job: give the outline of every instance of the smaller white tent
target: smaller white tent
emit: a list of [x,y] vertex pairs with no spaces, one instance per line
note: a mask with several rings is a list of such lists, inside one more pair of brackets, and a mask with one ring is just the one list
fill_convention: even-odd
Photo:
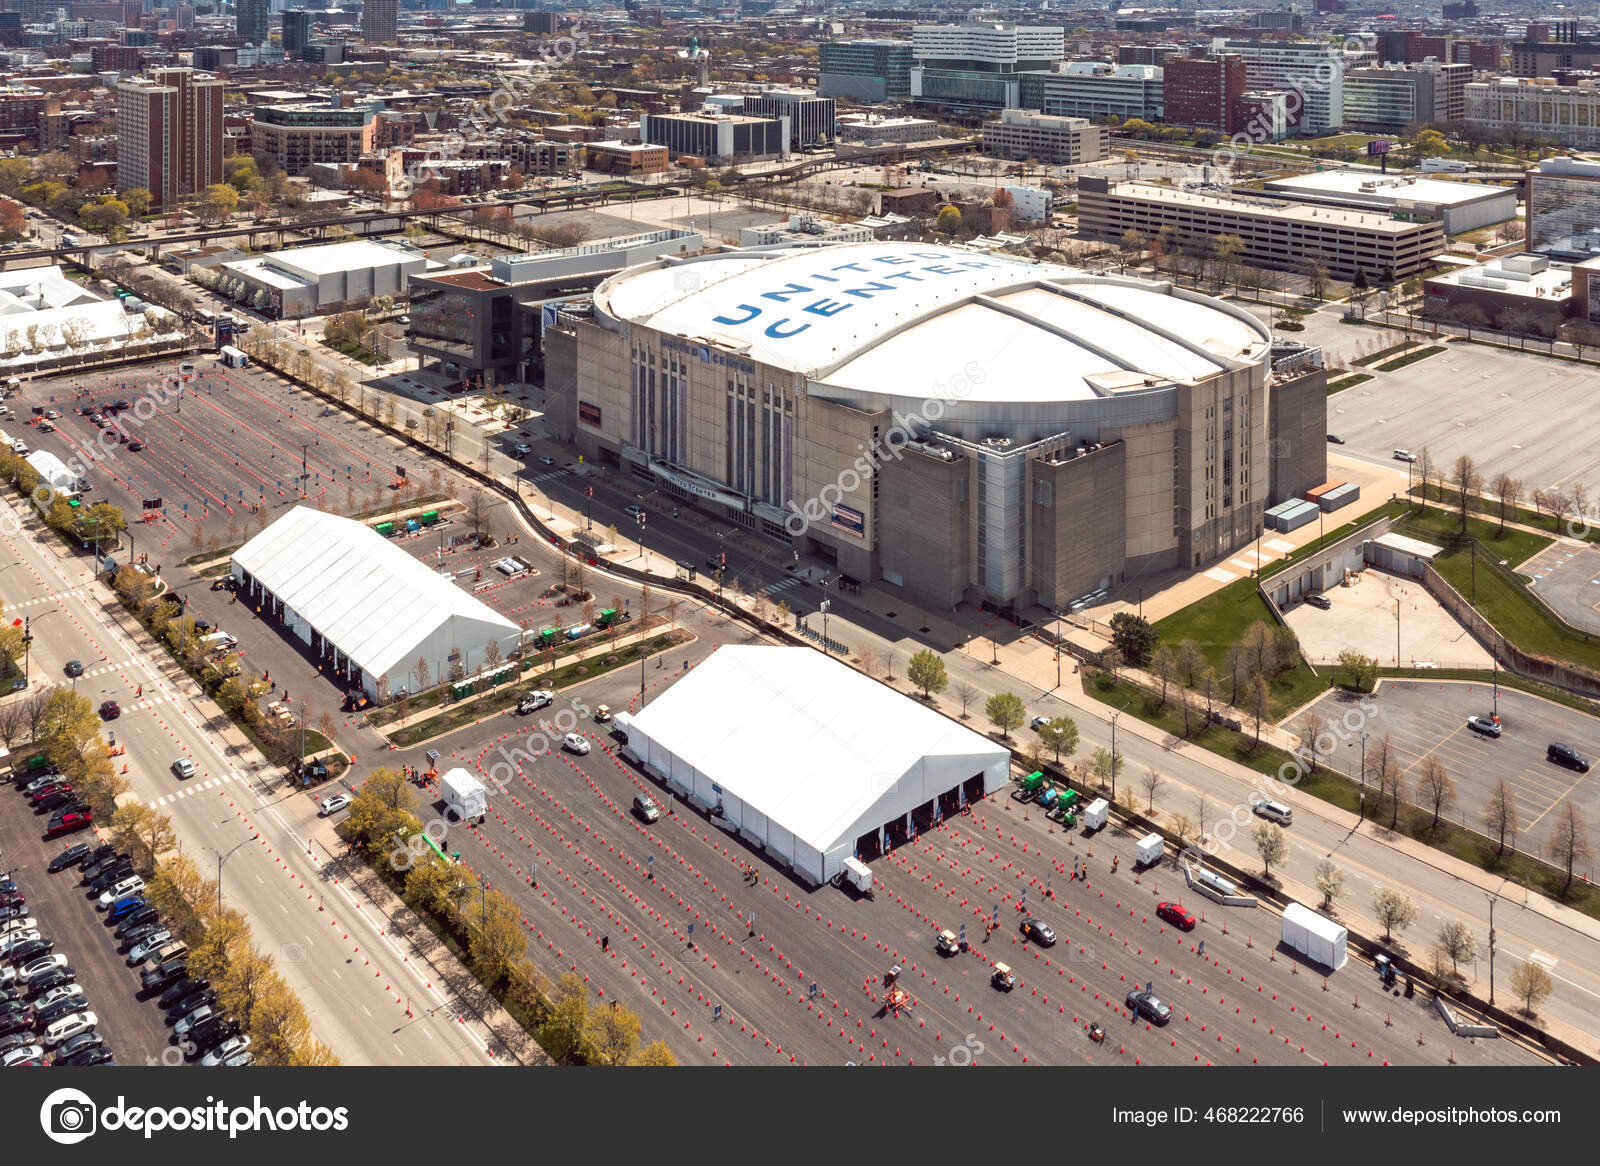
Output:
[[440,779],[441,794],[447,806],[462,820],[471,820],[483,816],[487,810],[488,792],[482,781],[465,768],[457,767],[446,772]]

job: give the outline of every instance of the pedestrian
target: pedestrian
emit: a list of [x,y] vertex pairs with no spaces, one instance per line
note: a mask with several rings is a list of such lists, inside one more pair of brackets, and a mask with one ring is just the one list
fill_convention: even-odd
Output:
[[602,952],[608,951],[609,944],[609,940],[608,936],[602,935]]
[[1119,863],[1119,856],[1114,856],[1113,859],[1111,868],[1114,874],[1117,871]]

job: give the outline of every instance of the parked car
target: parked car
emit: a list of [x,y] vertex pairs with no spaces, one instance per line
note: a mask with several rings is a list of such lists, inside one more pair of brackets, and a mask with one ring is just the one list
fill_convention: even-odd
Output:
[[45,1028],[63,1018],[86,1010],[86,1001],[80,997],[63,999],[48,1007],[35,1007],[34,1018],[36,1027]]
[[47,938],[38,938],[29,940],[12,948],[9,953],[9,958],[15,963],[20,964],[38,957],[50,954],[55,946],[55,940]]
[[534,690],[525,694],[518,706],[518,712],[523,714],[535,712],[553,703],[555,695],[549,690]]
[[170,1009],[186,997],[209,988],[209,981],[204,978],[190,978],[186,977],[169,986],[162,994],[159,1001],[159,1006],[164,1009]]
[[1252,811],[1256,815],[1281,826],[1289,826],[1293,820],[1292,809],[1283,803],[1267,799],[1258,799],[1251,804]]
[[33,803],[35,813],[41,813],[52,812],[72,806],[79,801],[78,794],[69,786],[43,796],[36,796]]
[[512,447],[512,453],[519,458],[525,457],[532,453],[532,447],[524,443],[518,443]]
[[653,798],[646,794],[639,794],[633,800],[633,812],[642,820],[647,823],[653,823],[659,820],[661,813],[659,805]]
[[69,847],[57,854],[49,863],[47,869],[48,873],[56,873],[69,867],[78,865],[91,851],[90,845],[81,843]]
[[1590,761],[1573,747],[1563,743],[1556,742],[1549,744],[1547,751],[1547,758],[1553,762],[1576,770],[1582,773],[1587,773],[1590,768]]
[[115,921],[146,907],[146,901],[141,895],[133,894],[125,896],[113,903],[107,913],[109,919]]
[[54,1065],[66,1067],[86,1067],[102,1065],[115,1065],[114,1057],[110,1050],[99,1046],[84,1049],[64,1058],[58,1054]]
[[631,518],[637,521],[640,516],[646,513],[643,507],[636,504],[632,504],[624,508],[624,512]]
[[52,818],[47,827],[46,836],[53,838],[87,828],[93,824],[93,810],[73,810],[69,809]]
[[42,1063],[42,1059],[46,1051],[36,1043],[19,1047],[0,1058],[0,1067],[13,1068]]
[[73,787],[68,781],[51,781],[39,787],[29,794],[30,804],[37,806],[46,799],[63,792],[70,793]]
[[587,738],[576,732],[570,732],[563,739],[563,748],[576,754],[583,755],[590,753],[591,745]]
[[204,1006],[213,1004],[217,998],[216,992],[209,988],[187,994],[176,1004],[167,1009],[167,1022],[172,1025]]
[[159,911],[155,906],[146,905],[131,912],[121,919],[114,933],[120,940],[128,935],[133,930],[156,923],[159,919]]
[[99,713],[103,720],[109,721],[118,718],[121,712],[119,704],[114,700],[105,700],[99,707]]
[[0,936],[9,935],[16,932],[36,929],[38,925],[36,917],[30,916],[17,916],[0,922]]
[[33,1003],[36,1013],[65,1001],[84,999],[85,994],[81,985],[75,982],[55,986],[38,996]]
[[1137,1016],[1141,1016],[1158,1025],[1165,1025],[1171,1019],[1171,1008],[1153,993],[1137,989],[1129,992],[1126,998],[1126,1006]]
[[146,884],[143,879],[135,875],[123,878],[101,893],[98,900],[99,909],[107,910],[119,900],[135,894],[145,889]]
[[182,1041],[199,1024],[217,1014],[216,1010],[209,1002],[198,1006],[175,1022],[173,1032],[178,1041]]
[[167,929],[158,922],[152,921],[130,929],[126,933],[118,934],[119,950],[124,951],[129,951],[150,936]]
[[1326,436],[1329,443],[1342,445],[1346,444],[1345,439],[1336,434],[1330,433]]
[[185,976],[188,970],[186,959],[179,957],[158,965],[148,966],[141,970],[141,984],[144,990],[153,990],[164,987]]
[[251,1037],[247,1035],[235,1035],[223,1041],[201,1058],[201,1066],[206,1067],[216,1067],[226,1064],[230,1067],[236,1067],[235,1063],[241,1056],[248,1057],[247,1051],[251,1043]]
[[1193,930],[1197,922],[1195,916],[1179,904],[1167,902],[1161,902],[1157,908],[1157,915],[1166,922],[1185,931]]
[[62,1057],[70,1057],[82,1052],[104,1046],[104,1038],[96,1031],[90,1030],[69,1038],[58,1047],[57,1053],[58,1063]]
[[143,939],[130,949],[127,960],[130,965],[142,963],[172,939],[171,932],[165,928],[160,928]]
[[189,1039],[195,1051],[202,1054],[215,1048],[241,1032],[241,1026],[237,1020],[230,1016],[213,1016],[195,1025],[189,1034]]
[[1473,715],[1468,717],[1466,723],[1468,728],[1482,735],[1497,738],[1501,736],[1503,731],[1502,725],[1497,718]]
[[11,952],[23,944],[43,938],[42,933],[37,927],[12,931],[0,936],[0,958],[9,958]]
[[1324,594],[1319,592],[1307,595],[1304,601],[1306,604],[1322,610],[1329,610],[1332,606],[1332,601]]
[[69,964],[63,964],[49,969],[25,985],[25,991],[35,998],[44,994],[55,987],[75,981],[76,972]]
[[95,1028],[98,1022],[97,1016],[91,1011],[83,1011],[65,1017],[56,1021],[45,1030],[44,1043],[47,1048],[54,1048],[72,1037]]

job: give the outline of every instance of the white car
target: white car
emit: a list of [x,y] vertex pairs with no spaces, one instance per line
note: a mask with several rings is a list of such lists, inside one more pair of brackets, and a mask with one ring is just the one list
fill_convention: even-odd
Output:
[[193,762],[187,758],[179,758],[172,763],[172,771],[181,779],[186,779],[195,775],[196,768]]
[[0,1057],[0,1067],[10,1068],[28,1061],[39,1061],[45,1056],[45,1050],[37,1044],[18,1047]]
[[578,733],[573,732],[566,735],[563,740],[563,747],[569,751],[581,755],[589,753],[591,748],[589,740]]
[[172,936],[168,929],[160,929],[145,938],[132,948],[128,954],[127,963],[131,966],[141,963],[166,943],[171,942]]
[[251,1036],[241,1034],[230,1038],[206,1054],[201,1059],[201,1065],[205,1067],[215,1067],[225,1064],[232,1066],[237,1062],[248,1064],[243,1058],[251,1043]]
[[174,1033],[180,1041],[199,1024],[217,1014],[212,1004],[205,1004],[197,1007],[177,1022],[174,1027]]
[[330,816],[348,807],[351,803],[351,796],[347,794],[337,794],[324,799],[319,805],[319,816]]
[[5,935],[13,932],[33,929],[38,926],[36,917],[28,916],[8,920],[0,924],[0,935]]
[[65,954],[56,953],[48,955],[41,956],[17,969],[17,978],[27,985],[53,969],[68,967],[68,960]]
[[24,943],[44,938],[41,931],[35,928],[12,932],[0,938],[0,958],[6,958],[12,950]]
[[8,965],[0,968],[0,989],[8,988],[15,984],[18,978],[18,970],[13,966]]
[[77,983],[69,983],[50,989],[33,1002],[36,1012],[67,999],[83,999],[85,994],[81,985]]
[[44,1043],[47,1048],[54,1048],[72,1037],[95,1028],[98,1022],[96,1015],[91,1010],[72,1014],[57,1021],[49,1026],[44,1032]]
[[143,879],[137,876],[131,876],[119,881],[99,897],[98,906],[101,911],[107,910],[119,899],[135,893],[144,889],[146,885]]

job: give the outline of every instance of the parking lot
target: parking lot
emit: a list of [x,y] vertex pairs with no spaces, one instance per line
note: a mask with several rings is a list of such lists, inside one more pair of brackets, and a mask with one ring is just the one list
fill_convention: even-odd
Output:
[[1558,616],[1574,627],[1586,632],[1600,633],[1600,549],[1563,538],[1517,567],[1518,572],[1532,577],[1531,588]]
[[[1423,994],[1384,998],[1369,969],[1355,961],[1331,978],[1331,994],[1275,942],[1278,919],[1261,912],[1225,912],[1191,895],[1170,860],[1136,877],[1132,839],[1114,828],[1093,837],[1063,830],[1002,795],[984,801],[874,862],[874,896],[867,900],[833,887],[807,888],[617,757],[605,726],[576,721],[594,745],[586,755],[538,750],[540,723],[564,732],[575,716],[563,695],[546,716],[498,719],[454,738],[450,761],[510,782],[506,793],[491,792],[488,820],[477,826],[448,825],[444,848],[518,903],[530,935],[530,954],[548,976],[573,970],[641,1016],[643,1042],[663,1038],[685,1064],[1216,1064],[1425,1063],[1524,1064],[1537,1059],[1510,1041],[1451,1041]],[[1132,1017],[1124,997],[1149,982],[1174,1011],[1165,1027]],[[627,678],[614,677],[575,692],[590,709],[603,696],[617,709]],[[1186,933],[1157,918],[1158,903],[1184,901],[1200,921]],[[1021,937],[1024,914],[1049,922],[1059,941],[1042,947]],[[911,1000],[904,1010],[888,1010],[884,975],[895,966]],[[963,931],[970,950],[942,957],[933,945],[941,928]],[[663,816],[646,824],[631,809],[636,794],[653,796]],[[998,963],[1009,965],[1018,983],[1005,993],[990,982]],[[682,673],[669,663],[665,676],[647,675],[648,699]],[[1103,1023],[1109,1040],[1093,1043],[1086,1028]],[[983,925],[993,917],[1001,927],[986,940]],[[1071,877],[1081,859],[1086,878]]]
[[73,843],[99,843],[93,831],[85,831],[47,842],[41,837],[47,815],[35,815],[21,790],[0,784],[0,836],[5,839],[3,866],[26,898],[26,914],[37,919],[41,933],[55,942],[54,953],[65,955],[84,991],[84,1001],[97,1019],[96,1027],[119,1065],[143,1065],[152,1057],[158,1064],[169,1034],[155,1003],[140,999],[137,971],[128,967],[109,925],[82,884],[76,867],[52,873],[46,870],[52,857]]
[[1490,668],[1490,656],[1467,631],[1456,622],[1418,582],[1369,568],[1358,573],[1350,586],[1334,586],[1323,593],[1332,606],[1325,611],[1302,602],[1291,605],[1283,614],[1309,659],[1316,664],[1336,664],[1341,650],[1352,649],[1376,658],[1381,664],[1413,667],[1422,662],[1443,667]]
[[[1552,741],[1568,743],[1590,759],[1600,758],[1600,722],[1579,712],[1512,689],[1501,688],[1497,702],[1504,736],[1492,739],[1466,728],[1468,715],[1489,716],[1495,704],[1491,687],[1482,683],[1387,680],[1380,681],[1376,701],[1377,711],[1367,725],[1369,765],[1373,738],[1390,734],[1413,801],[1420,760],[1432,752],[1445,766],[1456,787],[1456,802],[1446,816],[1482,833],[1482,810],[1499,779],[1504,778],[1515,795],[1519,821],[1515,842],[1521,850],[1542,854],[1557,810],[1569,800],[1578,806],[1593,837],[1600,828],[1600,773],[1581,774],[1546,760],[1546,748]],[[1329,764],[1343,772],[1360,774],[1360,739],[1345,740]],[[1353,698],[1330,692],[1310,707],[1331,722],[1341,716]],[[1302,722],[1296,719],[1288,727],[1299,733]]]
[[[1458,455],[1471,454],[1486,482],[1502,471],[1521,481],[1525,500],[1535,490],[1582,483],[1591,496],[1600,491],[1600,455],[1592,440],[1592,371],[1565,361],[1460,342],[1449,344],[1444,352],[1329,397],[1328,429],[1346,438],[1345,453],[1391,463],[1394,448],[1427,449],[1446,473]],[[1363,335],[1367,329],[1347,328]]]

